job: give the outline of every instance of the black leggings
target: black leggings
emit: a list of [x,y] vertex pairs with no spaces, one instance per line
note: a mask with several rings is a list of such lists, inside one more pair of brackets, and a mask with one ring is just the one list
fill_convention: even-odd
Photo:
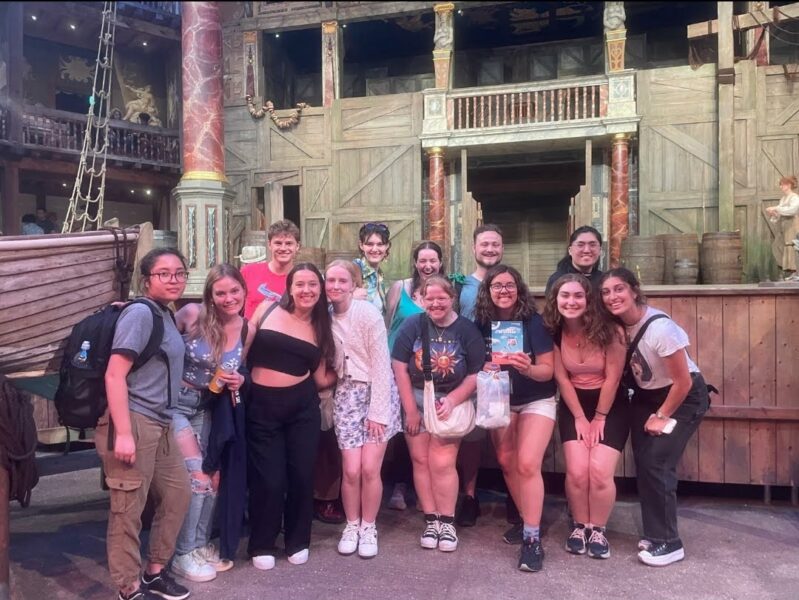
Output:
[[283,522],[285,529],[285,552],[290,555],[309,547],[313,514],[313,495],[314,467],[320,430],[319,398],[313,381],[310,377],[295,386],[280,388],[263,386],[253,383],[246,414],[247,460],[248,469],[250,536],[248,550],[250,556],[275,553],[275,543]]

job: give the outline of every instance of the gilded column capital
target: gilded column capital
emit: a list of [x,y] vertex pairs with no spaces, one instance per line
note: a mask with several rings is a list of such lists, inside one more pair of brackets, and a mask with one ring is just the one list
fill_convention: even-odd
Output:
[[629,142],[630,138],[630,136],[626,133],[616,133],[613,137],[613,144],[618,144],[625,143]]
[[427,150],[427,153],[428,157],[443,157],[444,153],[444,151],[442,147],[431,147],[431,148]]
[[454,3],[448,3],[436,4],[433,8],[435,13],[451,13],[455,7]]
[[323,34],[333,34],[337,32],[338,26],[338,21],[326,21],[322,23],[322,30]]

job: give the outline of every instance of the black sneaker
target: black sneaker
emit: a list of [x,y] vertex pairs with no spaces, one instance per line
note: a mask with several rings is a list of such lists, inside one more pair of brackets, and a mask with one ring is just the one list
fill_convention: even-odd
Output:
[[176,582],[169,575],[165,569],[155,575],[143,574],[141,580],[142,584],[142,588],[152,594],[168,600],[183,600],[189,597],[190,591]]
[[127,595],[122,593],[121,590],[118,594],[117,599],[120,600],[157,600],[159,597],[155,595],[144,589],[140,589]]
[[475,525],[480,512],[479,502],[475,496],[465,495],[461,503],[460,508],[457,512],[456,519],[456,525],[463,527],[471,527]]
[[610,553],[609,544],[605,535],[605,528],[594,526],[591,532],[588,541],[588,556],[594,558],[606,559],[610,557]]
[[581,555],[586,553],[586,545],[587,541],[586,536],[586,530],[584,524],[579,523],[575,523],[572,531],[568,539],[567,539],[565,547],[567,552],[574,554]]
[[503,541],[508,544],[513,545],[521,544],[523,540],[523,524],[519,523],[511,526],[508,530],[504,532],[503,536]]
[[523,541],[520,553],[518,566],[519,570],[531,572],[537,572],[542,570],[544,553],[540,540],[536,539],[532,540],[528,538]]
[[643,550],[638,553],[638,557],[641,562],[650,566],[665,566],[684,559],[684,549],[680,540],[673,542],[654,543],[648,550]]

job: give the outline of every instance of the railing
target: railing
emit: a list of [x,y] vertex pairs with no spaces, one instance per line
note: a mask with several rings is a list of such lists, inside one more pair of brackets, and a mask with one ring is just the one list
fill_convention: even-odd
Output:
[[[110,121],[108,158],[132,162],[174,167],[180,167],[180,145],[177,131],[129,123],[117,120]],[[22,120],[22,143],[27,147],[47,149],[52,151],[77,154],[81,152],[86,129],[86,116],[58,110],[26,107]]]
[[8,140],[8,113],[7,109],[4,105],[0,105],[0,141]]
[[583,79],[579,83],[567,84],[561,81],[513,86],[503,86],[499,89],[483,88],[454,91],[448,95],[448,124],[451,130],[465,130],[542,123],[550,123],[601,118],[607,116],[608,94],[607,79],[598,78]]
[[155,14],[165,14],[177,16],[181,14],[180,6],[181,2],[171,2],[145,1],[141,2],[125,1],[119,1],[118,5],[120,9],[126,9],[135,11],[140,10]]

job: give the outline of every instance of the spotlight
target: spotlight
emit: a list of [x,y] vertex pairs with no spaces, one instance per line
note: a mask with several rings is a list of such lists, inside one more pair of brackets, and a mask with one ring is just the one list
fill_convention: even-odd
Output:
[[142,46],[146,47],[147,45],[148,47],[148,43],[147,41],[143,41],[142,44]]
[[75,24],[71,23],[70,22],[69,27],[73,31],[77,29],[77,26]]
[[280,36],[280,34],[279,33],[275,33],[275,38],[279,38]]
[[31,20],[36,21],[37,21],[38,18],[37,15],[33,14],[31,16]]

